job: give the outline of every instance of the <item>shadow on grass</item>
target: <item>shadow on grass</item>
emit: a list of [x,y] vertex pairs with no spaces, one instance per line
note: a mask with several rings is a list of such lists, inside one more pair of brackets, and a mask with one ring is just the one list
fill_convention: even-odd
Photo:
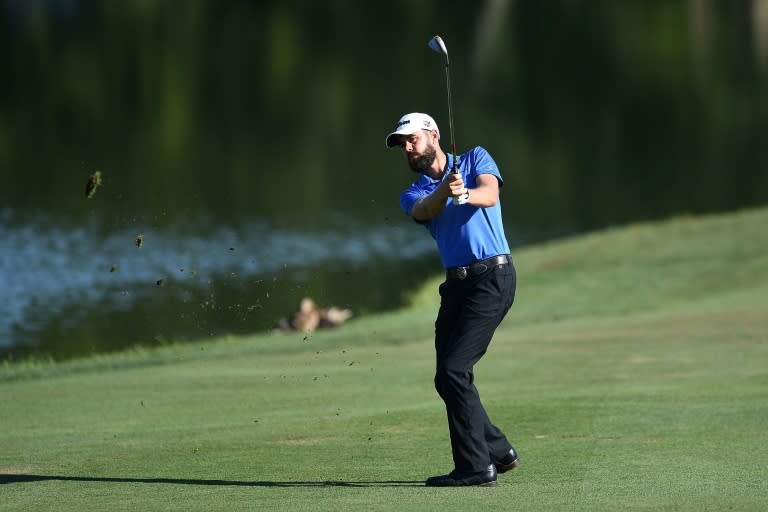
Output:
[[344,481],[340,480],[312,481],[249,481],[227,480],[156,478],[108,477],[93,477],[49,475],[13,474],[0,474],[0,484],[24,483],[48,481],[96,482],[119,483],[170,484],[212,486],[272,487],[401,487],[424,486],[424,481],[399,481],[395,480],[373,481]]

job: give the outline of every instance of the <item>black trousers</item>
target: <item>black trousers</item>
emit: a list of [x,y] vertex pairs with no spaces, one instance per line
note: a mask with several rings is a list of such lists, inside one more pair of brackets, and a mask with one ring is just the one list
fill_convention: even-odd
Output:
[[509,264],[495,267],[478,276],[470,276],[463,280],[449,279],[440,285],[441,304],[435,324],[436,369],[435,382],[436,390],[445,403],[455,470],[463,472],[483,472],[494,461],[503,457],[512,447],[502,431],[492,424],[481,402],[478,391],[474,384],[473,367],[486,352],[495,331],[514,301],[516,282],[516,272],[511,260]]

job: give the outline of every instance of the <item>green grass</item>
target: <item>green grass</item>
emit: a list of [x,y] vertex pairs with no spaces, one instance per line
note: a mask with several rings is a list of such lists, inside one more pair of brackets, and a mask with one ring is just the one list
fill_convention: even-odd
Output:
[[431,334],[436,307],[435,280],[429,281],[405,311],[355,320],[340,330],[319,332],[306,341],[302,335],[236,337],[59,363],[33,361],[0,367],[0,509],[11,510],[443,510],[765,510],[768,492],[768,208],[719,216],[680,218],[657,224],[638,224],[515,251],[519,280],[517,301],[476,370],[478,386],[491,416],[508,434],[521,454],[522,466],[501,476],[498,488],[434,489],[422,487],[424,477],[452,469],[443,407],[432,387],[433,352]]

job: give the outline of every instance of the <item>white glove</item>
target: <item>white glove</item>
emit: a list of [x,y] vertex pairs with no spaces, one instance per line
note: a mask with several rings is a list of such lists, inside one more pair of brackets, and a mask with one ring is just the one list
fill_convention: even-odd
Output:
[[463,193],[461,196],[455,197],[452,198],[454,204],[459,205],[467,204],[469,200],[469,190],[465,188]]

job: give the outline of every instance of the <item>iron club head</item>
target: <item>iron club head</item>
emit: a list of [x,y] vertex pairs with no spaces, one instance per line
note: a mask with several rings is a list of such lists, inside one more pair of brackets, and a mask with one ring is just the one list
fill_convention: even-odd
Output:
[[442,39],[439,35],[435,35],[428,43],[429,47],[433,50],[438,53],[442,53],[446,57],[446,61],[448,61],[448,52],[446,47]]

